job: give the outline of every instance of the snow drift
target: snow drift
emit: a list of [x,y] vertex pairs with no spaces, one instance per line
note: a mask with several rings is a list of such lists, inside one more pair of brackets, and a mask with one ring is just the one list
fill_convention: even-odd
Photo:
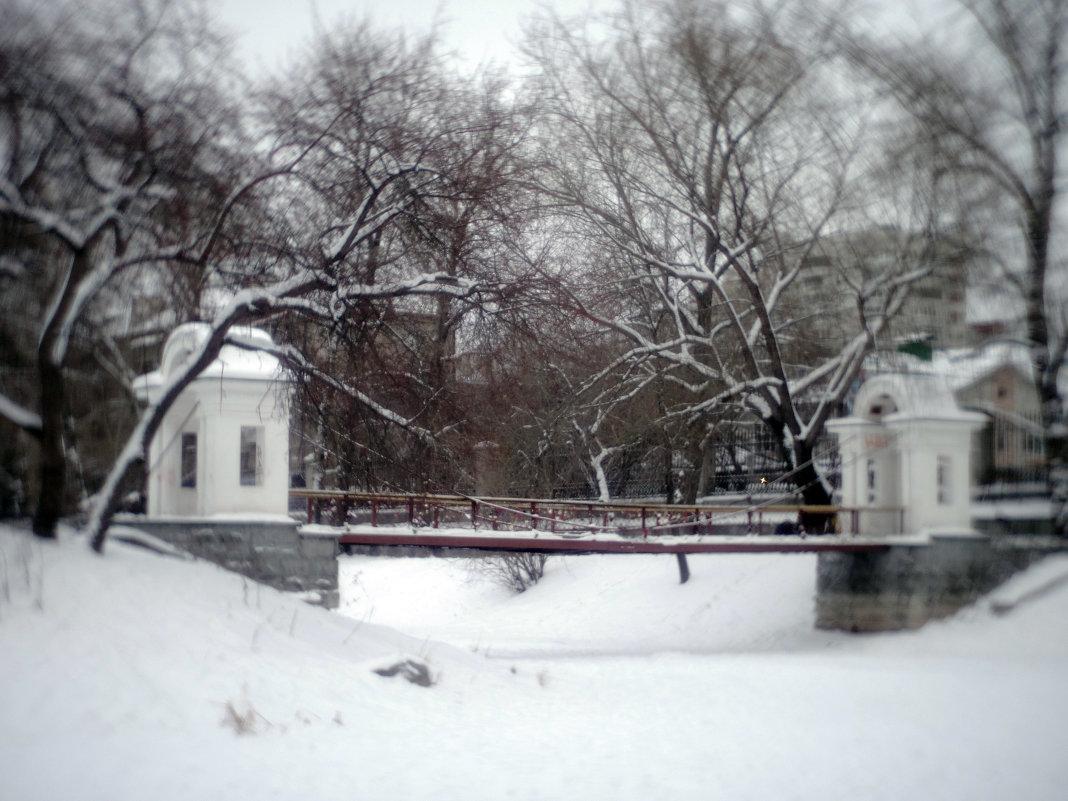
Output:
[[[0,525],[0,797],[17,801],[80,799],[501,799],[789,798],[812,799],[1061,799],[1068,779],[1064,668],[1068,651],[1068,557],[1051,557],[960,615],[917,632],[861,637],[812,630],[813,565],[810,556],[740,556],[695,558],[692,583],[678,586],[672,560],[652,557],[576,557],[550,560],[544,581],[519,597],[483,582],[458,560],[342,560],[343,614],[327,612],[215,568],[115,542],[101,559],[70,531],[52,544]],[[409,659],[427,667],[434,685],[424,687],[374,672]]]

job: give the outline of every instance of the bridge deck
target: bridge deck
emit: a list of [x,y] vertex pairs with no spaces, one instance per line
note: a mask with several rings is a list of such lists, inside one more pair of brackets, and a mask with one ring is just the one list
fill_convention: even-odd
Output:
[[696,537],[688,535],[637,537],[605,534],[582,536],[564,536],[543,532],[517,532],[513,533],[376,527],[357,527],[336,534],[340,546],[406,546],[501,551],[644,554],[759,553],[854,552],[886,550],[890,545],[884,540],[873,540],[837,535],[809,536],[788,535],[740,536],[713,535]]
[[476,530],[526,530],[553,533],[573,532],[611,534],[626,528],[630,534],[668,536],[682,533],[720,536],[766,534],[783,526],[798,528],[805,524],[813,526],[813,518],[836,522],[835,527],[855,535],[861,531],[861,515],[891,515],[904,524],[902,507],[862,507],[818,506],[784,503],[782,498],[746,496],[740,503],[683,505],[630,501],[610,502],[430,494],[351,492],[347,491],[290,489],[290,501],[305,506],[308,524],[396,526],[405,522],[416,528],[444,529],[458,525]]

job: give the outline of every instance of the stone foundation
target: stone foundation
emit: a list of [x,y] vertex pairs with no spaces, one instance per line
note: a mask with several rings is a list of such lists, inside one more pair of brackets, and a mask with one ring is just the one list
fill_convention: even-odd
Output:
[[160,519],[121,516],[116,523],[139,529],[159,538],[196,557],[208,560],[224,568],[280,590],[315,594],[317,603],[328,608],[337,608],[339,601],[337,562],[338,548],[335,537],[302,533],[297,522],[203,520],[190,518],[174,519]]
[[1031,542],[1010,538],[993,539],[970,532],[957,534],[940,534],[907,540],[879,552],[827,552],[819,554],[817,578],[817,627],[858,632],[873,632],[919,628],[930,620],[945,617],[974,602],[1023,568],[1056,549],[1056,545]]

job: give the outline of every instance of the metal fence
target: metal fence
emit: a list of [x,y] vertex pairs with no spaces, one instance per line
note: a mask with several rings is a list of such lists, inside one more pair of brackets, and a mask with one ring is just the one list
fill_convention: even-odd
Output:
[[[542,530],[559,534],[605,532],[647,536],[651,534],[773,534],[788,535],[810,533],[859,533],[859,511],[835,506],[815,506],[748,499],[743,503],[683,505],[633,502],[610,502],[394,493],[373,493],[291,489],[290,498],[301,503],[307,522],[335,526],[369,525],[373,527],[403,525],[436,529],[454,527],[499,531]],[[879,511],[900,515],[901,509],[894,507]]]

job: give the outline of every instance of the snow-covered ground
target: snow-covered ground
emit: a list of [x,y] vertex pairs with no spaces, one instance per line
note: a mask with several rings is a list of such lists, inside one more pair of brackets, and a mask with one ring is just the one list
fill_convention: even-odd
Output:
[[[166,557],[114,541],[102,560],[69,531],[56,543],[41,543],[0,524],[0,800],[69,799],[495,799],[981,799],[1062,800],[1068,782],[1068,556],[1051,557],[957,617],[908,633],[859,637],[813,630],[814,556],[692,556],[690,584],[679,586],[673,557],[556,557],[540,585],[517,597],[490,583],[463,560],[347,557],[341,561],[342,615],[317,609],[206,564]],[[429,663],[437,683],[429,689],[372,672],[408,656]]]

